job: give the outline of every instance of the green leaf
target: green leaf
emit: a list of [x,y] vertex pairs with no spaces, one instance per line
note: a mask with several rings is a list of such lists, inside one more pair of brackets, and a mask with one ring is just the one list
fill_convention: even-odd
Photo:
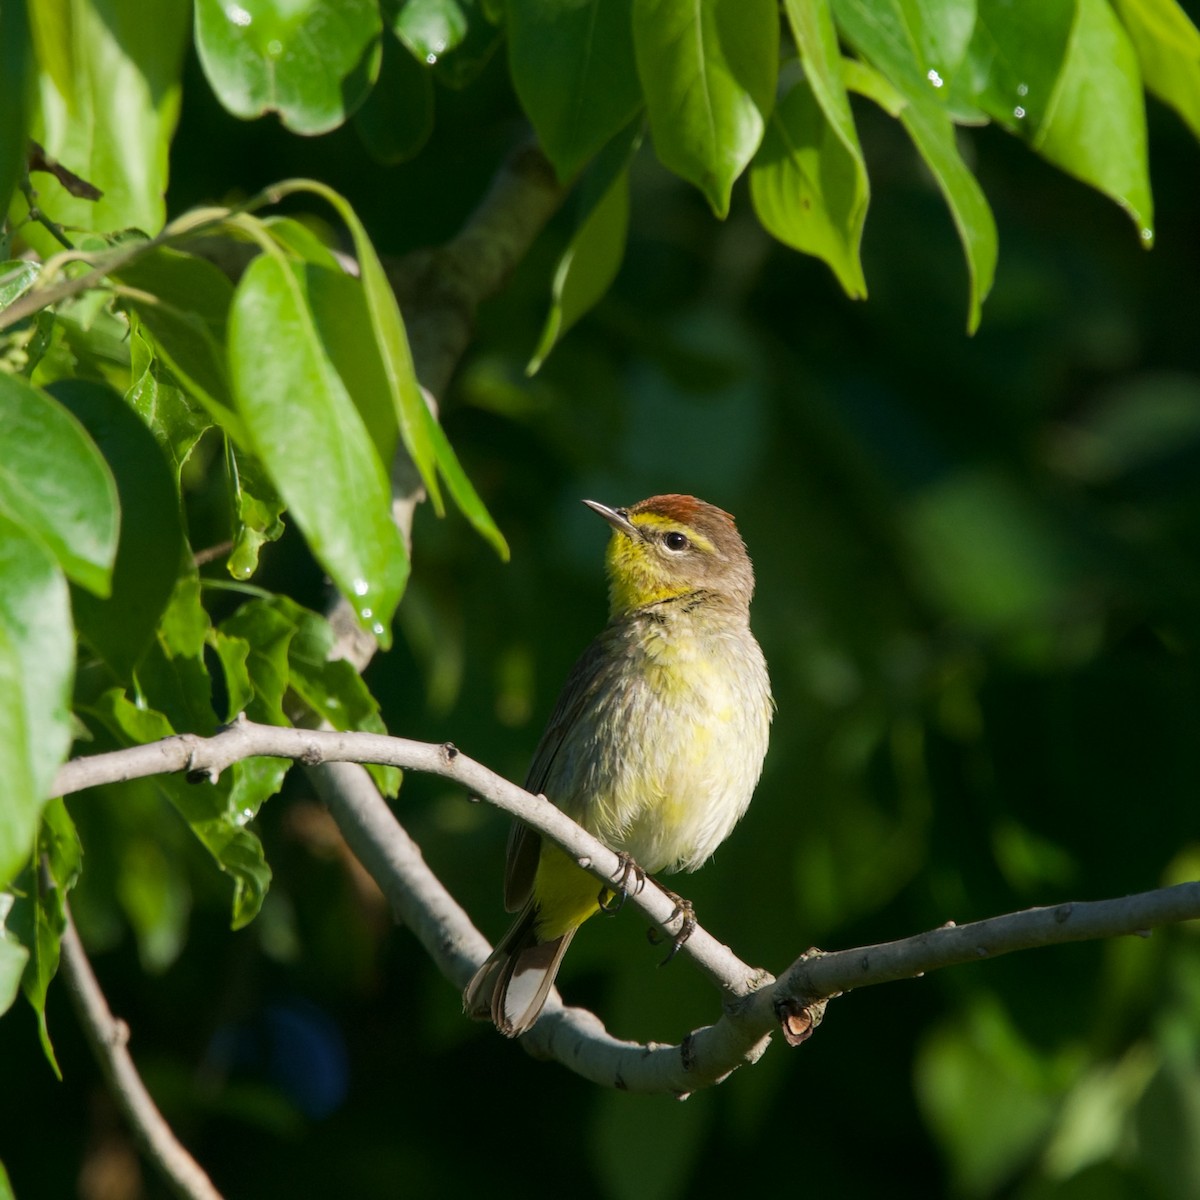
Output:
[[687,5],[671,0],[634,0],[633,27],[638,69],[646,99],[656,151],[663,164],[704,191],[716,215],[723,218],[728,212],[732,185],[751,160],[762,139],[774,101],[778,64],[779,20],[775,0],[697,0]]
[[285,528],[281,517],[285,506],[261,464],[254,456],[227,443],[227,461],[232,492],[235,521],[234,546],[227,561],[227,568],[233,579],[248,580],[258,568],[259,554],[262,544],[278,540]]
[[19,377],[0,374],[0,428],[4,429],[5,452],[0,457],[0,510],[43,539],[70,578],[101,597],[109,593],[117,544],[119,517],[116,485],[104,459],[77,420],[59,404]]
[[979,327],[982,305],[993,285],[998,252],[998,236],[993,215],[981,188],[960,154],[951,119],[928,105],[910,104],[901,111],[900,120],[932,174],[948,205],[966,255],[970,284],[967,329],[971,334]]
[[[270,603],[296,625],[296,635],[287,648],[291,687],[310,709],[335,729],[387,733],[377,702],[356,670],[345,660],[331,660],[329,656],[334,646],[334,635],[328,621],[316,613],[301,607],[285,597],[275,597]],[[367,767],[384,795],[396,795],[399,789],[401,776],[400,769],[371,764]]]
[[240,419],[234,411],[225,356],[226,325],[234,288],[222,271],[205,260],[167,248],[158,248],[119,270],[115,278],[140,294],[122,296],[122,304],[138,317],[140,331],[153,342],[155,353],[169,368],[176,383],[207,410],[214,421],[241,444],[247,438]]
[[[0,4],[0,79],[4,79],[4,86],[0,88],[0,214],[7,214],[14,189],[24,176],[28,149],[28,137],[32,114],[33,56],[25,3],[18,1]],[[0,296],[0,308],[6,302]]]
[[829,120],[806,79],[800,79],[777,105],[750,174],[751,195],[756,214],[766,230],[783,243],[826,261],[850,298],[865,299],[867,291],[860,260],[860,246],[868,199],[865,170],[860,155],[852,154]]
[[508,27],[510,68],[516,92],[560,178],[567,181],[629,121],[642,103],[631,31],[632,0],[581,0],[568,4],[548,4],[543,0],[509,0]]
[[644,123],[638,118],[610,142],[585,172],[577,197],[574,234],[558,262],[552,287],[551,306],[539,343],[525,373],[534,375],[559,340],[605,293],[615,277],[623,259],[628,226],[629,186],[629,167],[643,143]]
[[323,348],[350,395],[383,464],[392,463],[399,440],[396,411],[391,401],[387,373],[373,334],[370,311],[362,281],[340,270],[306,264],[304,271],[306,294]]
[[[994,218],[980,187],[961,156],[956,143],[950,80],[965,60],[970,30],[962,13],[968,10],[973,14],[973,0],[959,0],[936,11],[891,0],[869,5],[866,0],[834,0],[834,10],[842,36],[907,100],[899,117],[947,202],[966,256],[970,283],[967,331],[972,332],[979,326],[982,304],[992,287],[999,243]],[[926,23],[927,13],[939,17],[935,23]]]
[[5,1167],[2,1161],[0,1161],[0,1200],[15,1200],[15,1196]]
[[435,68],[439,82],[452,89],[459,90],[466,88],[480,75],[501,43],[504,31],[499,27],[505,18],[503,12],[491,12],[491,0],[458,0],[457,7],[467,23],[466,32],[453,48],[438,57]]
[[[755,174],[751,177],[752,196],[782,188],[784,204],[775,219],[796,238],[801,231],[793,227],[802,223],[804,240],[817,242],[813,250],[781,235],[763,217],[759,198],[754,201],[762,223],[782,240],[825,259],[850,297],[865,298],[867,292],[860,259],[861,238],[869,200],[869,181],[844,78],[846,60],[841,58],[829,0],[785,0],[787,19],[803,65],[805,80],[824,118],[825,126],[818,122],[813,152],[795,153],[780,161],[779,170],[765,174],[755,189]],[[812,221],[797,221],[799,196],[811,191],[823,215]],[[773,142],[787,131],[783,117],[771,122],[763,141]],[[798,194],[793,174],[798,168],[806,182]],[[830,225],[829,233],[816,238],[813,226]],[[767,152],[760,152],[755,167],[766,162]],[[809,181],[815,166],[816,179]],[[799,99],[789,104],[804,105]],[[796,143],[797,152],[805,143]]]
[[[99,201],[72,197],[53,176],[38,175],[39,206],[61,225],[88,230],[106,231],[131,227],[154,233],[164,224],[169,144],[178,118],[181,70],[187,34],[189,6],[185,0],[69,0],[63,4],[30,4],[37,58],[45,67],[41,79],[41,111],[33,132],[49,155],[103,192]],[[30,227],[27,238],[43,254],[59,248],[44,229]]]
[[278,186],[281,194],[303,189],[321,196],[337,210],[351,233],[379,353],[383,363],[404,444],[425,485],[436,512],[441,515],[444,511],[436,472],[441,472],[462,512],[481,535],[492,544],[502,558],[507,559],[508,550],[506,542],[467,477],[426,402],[415,375],[407,337],[395,295],[362,223],[344,198],[323,184],[307,180],[293,180]]
[[1000,0],[981,0],[975,33],[969,48],[968,67],[957,82],[968,87],[979,106],[994,120],[1011,132],[1030,140],[1045,120],[1056,81],[1062,71],[1076,9],[1075,0],[1053,0],[1018,11]]
[[382,63],[378,81],[354,117],[354,128],[374,159],[386,165],[393,165],[413,158],[429,139],[434,127],[434,94],[432,74],[426,66],[419,62],[392,36],[383,38]]
[[1078,0],[1065,60],[1042,122],[1032,138],[1032,146],[1046,159],[1112,198],[1128,212],[1145,246],[1153,242],[1153,205],[1149,181],[1145,110],[1137,57],[1130,40],[1106,0]]
[[469,27],[468,11],[474,5],[456,0],[404,0],[392,23],[393,30],[397,37],[409,50],[416,60],[432,65],[443,55],[459,46],[466,37]]
[[[243,658],[239,647],[237,656],[245,681],[239,679],[238,696],[239,707],[228,714],[229,720],[243,710],[255,722],[284,726],[292,724],[283,709],[283,699],[289,685],[289,647],[296,633],[296,625],[266,601],[254,600],[247,602],[218,627],[218,645],[222,639],[245,643],[246,652]],[[291,764],[290,760],[256,757],[233,764],[229,804],[245,820],[257,813],[261,804],[278,791]],[[248,684],[248,696],[243,684]]]
[[[154,782],[163,796],[177,809],[223,872],[230,876],[234,885],[232,923],[235,929],[245,926],[257,915],[272,877],[257,836],[245,826],[254,815],[235,808],[230,801],[230,780],[224,776],[218,783],[190,782],[179,776],[158,776]],[[123,745],[149,744],[176,732],[163,713],[129,700],[121,689],[110,689],[89,710]]]
[[115,478],[123,518],[110,595],[102,600],[78,591],[74,596],[76,620],[81,632],[123,680],[129,678],[135,664],[149,643],[175,585],[184,544],[178,493],[171,469],[150,431],[124,401],[105,386],[80,380],[56,382],[50,390],[73,413],[99,447]]
[[239,408],[254,447],[320,561],[356,609],[361,622],[386,644],[389,626],[407,577],[408,561],[403,541],[390,516],[390,489],[387,474],[345,386],[325,352],[307,299],[305,270],[265,254],[251,262],[235,294],[229,332],[232,375]]
[[57,564],[42,542],[0,513],[0,776],[4,781],[4,799],[0,806],[0,889],[29,861],[42,805],[51,788],[56,771],[65,758],[71,739],[69,708],[74,666],[72,626],[67,585]]
[[1137,52],[1147,90],[1178,113],[1196,136],[1200,139],[1200,32],[1184,10],[1173,0],[1114,0],[1115,7]]
[[379,71],[381,20],[375,0],[244,0],[227,4],[220,0],[197,0],[195,26],[196,46],[202,67],[219,100],[232,114],[249,120],[274,110],[289,129],[313,136],[339,127],[364,100]]
[[32,863],[18,884],[18,899],[11,916],[11,924],[30,953],[22,981],[22,989],[36,1015],[43,1052],[58,1078],[62,1078],[49,1034],[46,1013],[46,1001],[49,985],[58,970],[61,937],[66,925],[65,894],[74,886],[80,871],[82,849],[74,825],[61,799],[53,799],[45,807]]
[[29,950],[6,928],[7,914],[14,898],[8,893],[0,893],[0,1015],[9,1010],[19,992],[22,977],[29,959]]
[[40,271],[40,264],[25,260],[11,260],[0,263],[0,310],[11,304],[27,291],[38,278]]
[[154,345],[139,327],[135,316],[130,338],[132,385],[126,395],[126,401],[146,424],[171,468],[175,484],[179,488],[184,465],[196,443],[212,423],[203,407],[191,401],[186,393],[176,386],[168,368],[156,355]]

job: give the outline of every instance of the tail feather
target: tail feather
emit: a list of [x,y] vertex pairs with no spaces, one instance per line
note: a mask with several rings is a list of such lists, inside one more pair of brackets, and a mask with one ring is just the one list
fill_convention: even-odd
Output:
[[552,987],[564,954],[574,934],[574,929],[553,940],[541,941],[536,936],[537,909],[530,902],[464,990],[464,1011],[474,1019],[492,1020],[499,1032],[508,1037],[517,1037],[528,1031],[538,1018]]

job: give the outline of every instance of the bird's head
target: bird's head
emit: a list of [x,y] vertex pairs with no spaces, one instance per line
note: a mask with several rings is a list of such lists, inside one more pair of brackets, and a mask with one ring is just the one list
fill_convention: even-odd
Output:
[[628,507],[612,508],[591,500],[583,501],[614,527],[607,553],[611,608],[614,615],[696,592],[707,592],[747,609],[754,587],[753,569],[745,547],[731,516],[717,507],[687,495],[668,494],[649,498]]

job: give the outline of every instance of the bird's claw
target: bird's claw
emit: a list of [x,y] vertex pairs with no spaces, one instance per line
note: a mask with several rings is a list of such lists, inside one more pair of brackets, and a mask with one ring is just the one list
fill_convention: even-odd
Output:
[[618,852],[620,864],[616,877],[616,888],[606,886],[601,888],[598,899],[600,911],[606,915],[614,915],[621,910],[628,895],[640,893],[645,885],[646,873],[629,855]]
[[[698,924],[693,905],[690,901],[668,890],[667,895],[672,899],[674,906],[666,925],[681,917],[681,927],[671,939],[671,947],[667,955],[659,965],[664,966],[672,960],[691,936]],[[648,941],[655,945],[661,944],[663,939],[658,930],[652,927],[647,932]]]

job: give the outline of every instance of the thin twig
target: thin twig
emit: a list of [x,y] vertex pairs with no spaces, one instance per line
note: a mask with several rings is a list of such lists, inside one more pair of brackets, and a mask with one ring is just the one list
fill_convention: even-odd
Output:
[[175,1136],[144,1085],[128,1050],[129,1030],[125,1022],[114,1017],[93,972],[68,909],[61,944],[61,969],[79,1021],[111,1092],[146,1157],[158,1169],[175,1195],[186,1200],[222,1200],[208,1176]]
[[[555,996],[523,1043],[536,1055],[554,1058],[587,1079],[627,1090],[684,1094],[716,1082],[761,1055],[772,1032],[780,1028],[789,1041],[804,1041],[819,1020],[825,1000],[854,988],[918,976],[932,970],[1038,946],[1143,933],[1155,927],[1200,917],[1200,883],[1187,883],[1122,898],[1031,909],[960,926],[952,924],[891,943],[829,953],[808,950],[776,980],[742,962],[700,927],[682,949],[723,992],[723,1014],[714,1024],[694,1031],[676,1045],[641,1045],[612,1038],[592,1013],[564,1006]],[[428,866],[363,771],[349,763],[378,763],[439,775],[532,826],[602,880],[616,878],[619,859],[542,797],[532,796],[452,747],[378,735],[278,728],[240,720],[211,738],[180,735],[155,744],[72,761],[60,771],[55,790],[62,795],[97,784],[185,769],[195,778],[214,778],[234,762],[253,755],[296,759],[328,773],[320,788],[349,845],[388,896],[396,912],[455,986],[460,988],[489,947]],[[674,930],[672,899],[651,883],[628,901],[668,934]]]

